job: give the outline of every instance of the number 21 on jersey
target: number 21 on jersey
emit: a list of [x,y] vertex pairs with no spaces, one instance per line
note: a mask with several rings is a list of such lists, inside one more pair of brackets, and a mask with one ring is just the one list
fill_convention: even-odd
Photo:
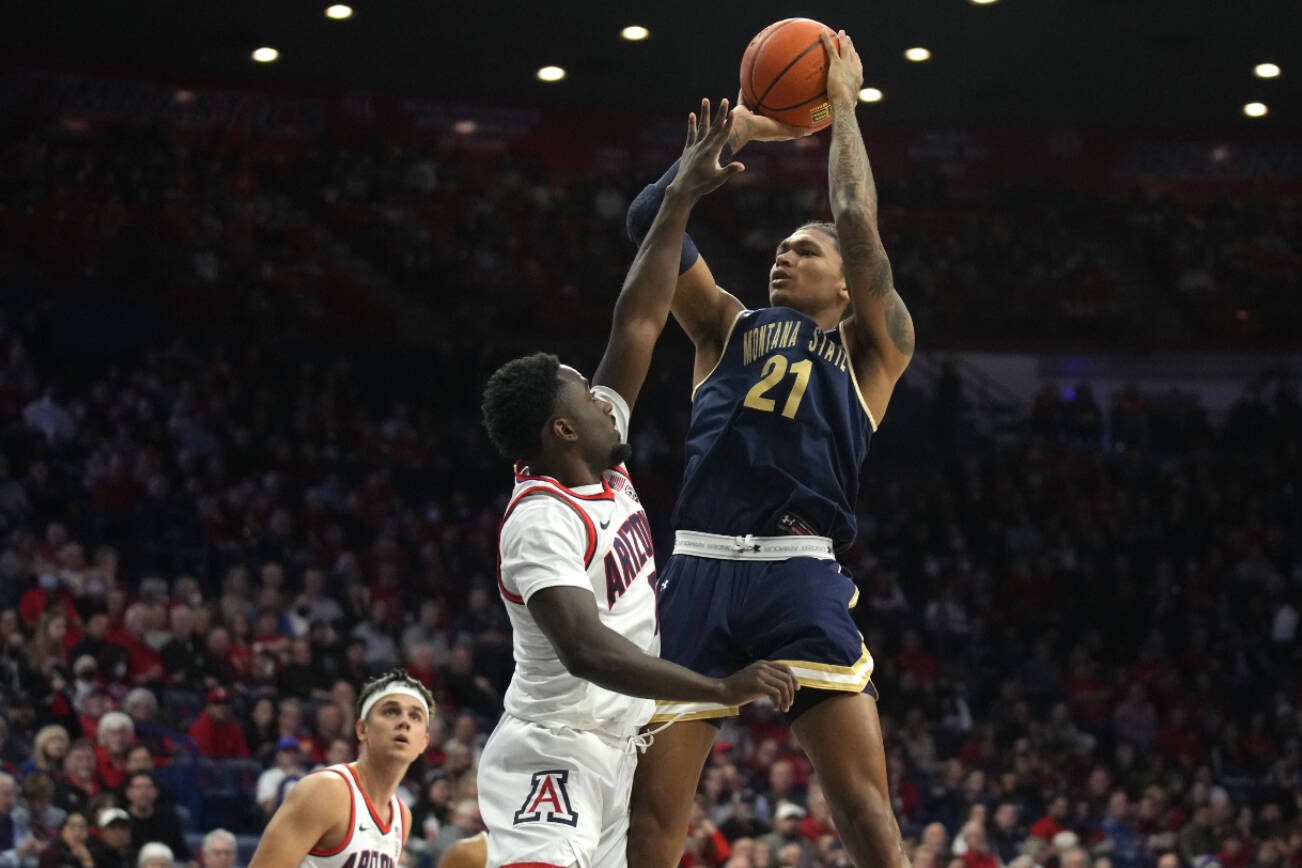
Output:
[[789,372],[794,380],[783,406],[781,413],[785,418],[794,419],[807,387],[812,370],[812,360],[806,359],[790,364],[786,357],[780,354],[775,354],[766,359],[763,366],[761,379],[750,388],[745,397],[744,406],[764,412],[776,412],[777,401],[768,395],[776,389]]

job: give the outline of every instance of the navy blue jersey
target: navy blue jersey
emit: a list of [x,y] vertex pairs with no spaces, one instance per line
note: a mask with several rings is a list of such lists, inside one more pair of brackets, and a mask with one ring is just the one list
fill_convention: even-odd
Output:
[[841,330],[822,331],[812,319],[788,307],[772,307],[741,313],[729,331],[719,363],[695,391],[686,449],[686,470],[673,521],[676,529],[725,534],[775,535],[789,532],[792,518],[804,525],[807,532],[830,537],[838,550],[851,544],[857,529],[855,507],[860,468],[866,456],[874,425],[858,390]]

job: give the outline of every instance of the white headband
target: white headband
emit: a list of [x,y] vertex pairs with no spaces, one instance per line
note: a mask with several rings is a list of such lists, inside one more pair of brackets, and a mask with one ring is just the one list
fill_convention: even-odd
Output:
[[407,684],[399,682],[390,685],[377,692],[365,701],[361,709],[361,719],[365,719],[374,705],[382,699],[397,695],[407,696],[420,702],[429,714],[428,700],[415,688]]

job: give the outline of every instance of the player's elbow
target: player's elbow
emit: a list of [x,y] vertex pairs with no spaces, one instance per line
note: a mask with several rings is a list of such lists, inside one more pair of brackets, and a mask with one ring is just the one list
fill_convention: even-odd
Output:
[[841,200],[832,202],[832,210],[834,222],[838,236],[842,240],[843,246],[847,237],[852,238],[864,237],[875,235],[875,219],[871,210],[863,203],[853,200]]
[[571,630],[561,638],[553,637],[552,644],[558,658],[563,667],[572,675],[579,678],[587,678],[586,674],[592,667],[591,655],[582,638]]
[[655,184],[648,184],[631,202],[626,215],[626,228],[628,236],[635,244],[640,244],[646,235],[655,217],[658,207]]
[[608,675],[615,666],[614,655],[610,654],[597,637],[588,638],[576,637],[574,641],[567,643],[566,649],[556,648],[562,664],[572,676],[596,683],[605,683]]

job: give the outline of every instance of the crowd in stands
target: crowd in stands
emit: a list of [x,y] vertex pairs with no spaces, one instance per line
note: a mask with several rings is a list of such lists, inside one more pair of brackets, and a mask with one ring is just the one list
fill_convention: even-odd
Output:
[[[480,830],[475,769],[511,671],[510,629],[492,579],[500,508],[511,481],[478,427],[477,387],[511,342],[482,325],[536,315],[538,342],[590,362],[603,344],[609,302],[630,256],[619,240],[630,183],[595,181],[573,189],[524,162],[482,178],[451,154],[303,158],[305,177],[342,178],[315,219],[298,212],[290,162],[125,140],[73,145],[30,136],[0,160],[5,231],[35,214],[42,226],[6,236],[7,253],[37,270],[61,257],[64,277],[131,278],[222,311],[202,338],[162,339],[107,359],[63,346],[48,300],[5,304],[0,335],[0,867],[233,865],[292,784],[317,766],[353,759],[356,690],[366,677],[402,664],[438,697],[430,748],[399,792],[413,807],[412,863],[430,867],[454,841]],[[841,559],[864,592],[856,612],[874,657],[893,799],[914,865],[974,868],[1299,868],[1302,864],[1302,712],[1298,628],[1302,567],[1302,408],[1288,381],[1248,390],[1226,419],[1210,419],[1191,396],[1047,388],[1013,439],[980,435],[959,381],[933,394],[903,388],[876,438],[863,482],[859,540]],[[684,859],[687,868],[807,868],[848,864],[809,764],[774,710],[759,704],[723,728],[702,780]],[[310,269],[318,250],[283,246],[312,218],[350,236],[411,292],[422,285],[453,325],[480,322],[403,372],[267,348],[278,328],[335,338],[347,315],[327,323],[269,261]],[[922,216],[900,236],[897,280],[933,281],[917,305],[937,324],[984,273],[973,263],[1009,260],[1000,280],[1033,321],[1051,283],[1091,266],[1070,221],[1025,236],[1013,213],[983,226],[977,213],[942,247]],[[681,359],[653,375],[634,421],[634,472],[663,552],[687,419],[686,374]],[[221,336],[221,326],[263,317],[262,329]],[[1016,263],[1044,258],[1051,272],[1027,278]],[[728,235],[728,216],[712,211],[706,234]],[[113,266],[126,232],[137,252]],[[211,270],[192,255],[203,246],[220,262]],[[1097,307],[1123,316],[1127,299]],[[80,231],[75,244],[47,229]],[[756,212],[748,190],[735,206]]]
[[[440,340],[454,341],[504,312],[551,334],[574,335],[600,329],[629,259],[623,213],[632,196],[664,168],[653,164],[616,172],[559,172],[528,155],[527,144],[453,137],[440,143],[236,148],[123,127],[81,133],[19,128],[0,157],[0,232],[45,274],[88,276],[163,295],[174,321],[224,322],[268,335],[304,332],[385,337],[401,314],[375,303],[377,285],[396,287],[408,302],[434,312]],[[942,173],[915,178],[879,177],[884,237],[919,330],[933,348],[1102,347],[1122,350],[1292,347],[1302,321],[1293,299],[1302,275],[1302,239],[1296,202],[1286,198],[1184,200],[1130,192],[1111,197],[1057,188],[949,192]],[[762,303],[772,249],[795,225],[827,214],[825,188],[748,174],[703,204],[693,225],[721,282],[755,305]]]

